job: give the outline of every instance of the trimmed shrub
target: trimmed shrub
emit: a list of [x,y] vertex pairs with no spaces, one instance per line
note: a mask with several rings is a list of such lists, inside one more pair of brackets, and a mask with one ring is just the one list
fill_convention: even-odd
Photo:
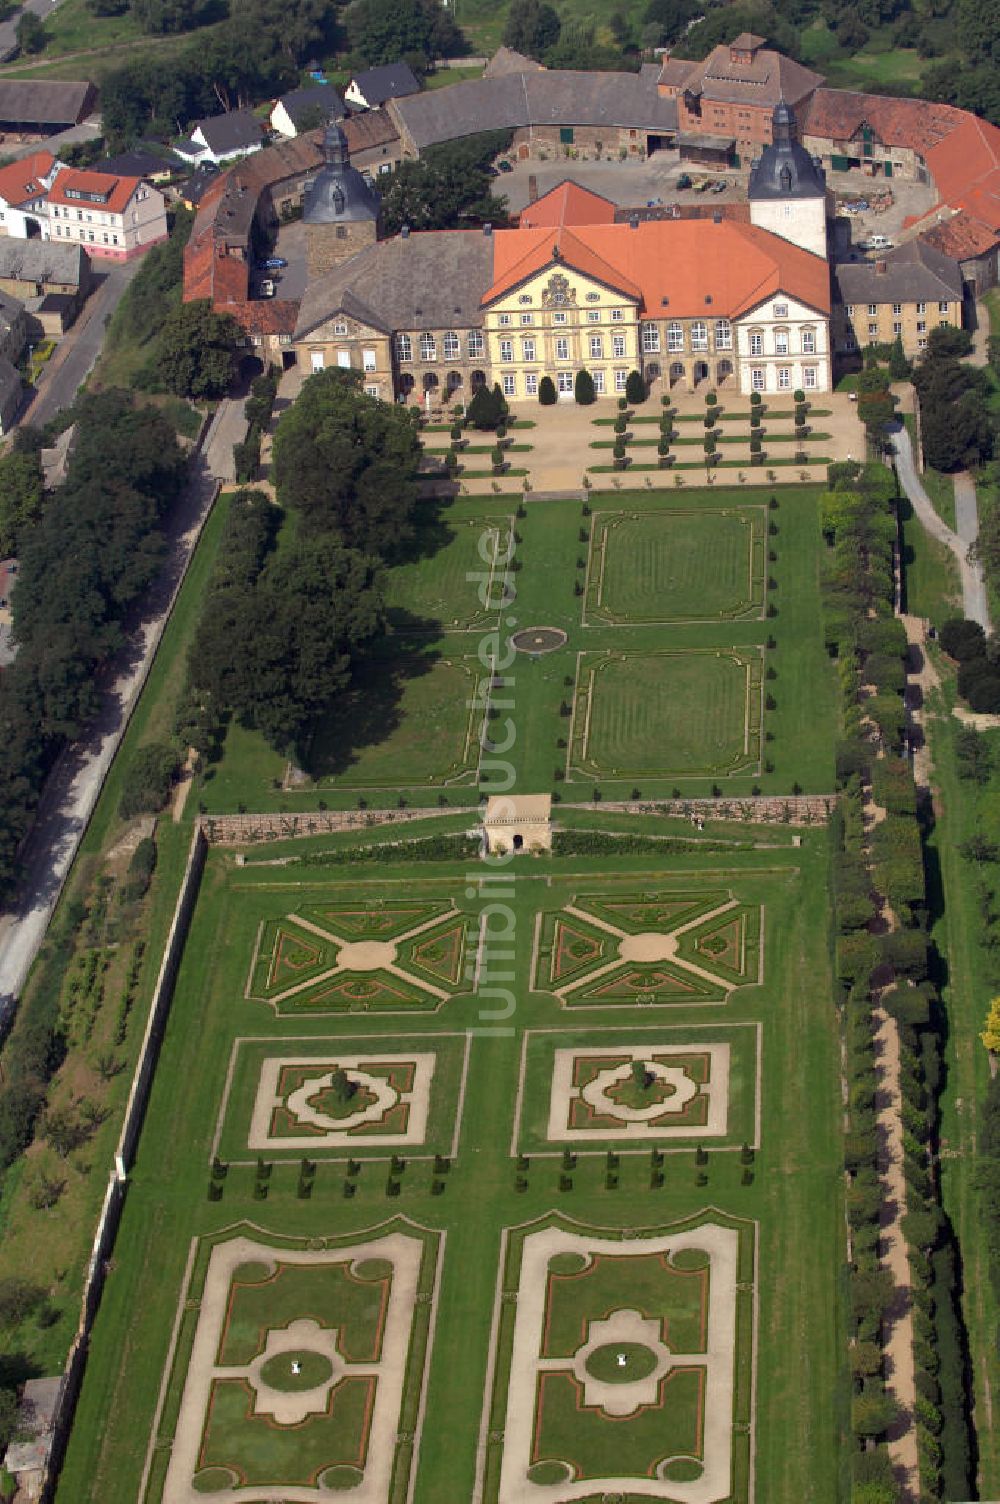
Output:
[[642,375],[636,368],[629,372],[626,383],[626,398],[628,403],[632,405],[640,405],[646,401],[648,394],[648,389]]
[[946,652],[960,663],[965,663],[985,655],[985,633],[979,623],[961,618],[952,618],[943,623],[939,632],[939,638],[941,645]]
[[538,393],[538,398],[540,405],[555,405],[557,401],[557,394],[554,382],[550,376],[544,374],[539,382]]
[[581,368],[576,374],[574,385],[574,395],[576,403],[580,405],[592,405],[596,399],[596,393],[592,376],[585,368]]
[[156,863],[156,847],[152,838],[143,838],[138,844],[129,862],[123,889],[124,902],[131,903],[139,901],[148,890]]

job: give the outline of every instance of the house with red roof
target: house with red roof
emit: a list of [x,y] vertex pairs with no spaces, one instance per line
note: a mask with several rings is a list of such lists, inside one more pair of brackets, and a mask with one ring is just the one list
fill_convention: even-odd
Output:
[[49,238],[46,205],[48,192],[62,166],[49,151],[42,150],[15,161],[0,169],[0,233],[19,238],[34,236]]
[[82,245],[91,257],[119,261],[127,260],[167,237],[166,201],[163,194],[140,178],[66,168],[58,174],[47,196],[50,239]]

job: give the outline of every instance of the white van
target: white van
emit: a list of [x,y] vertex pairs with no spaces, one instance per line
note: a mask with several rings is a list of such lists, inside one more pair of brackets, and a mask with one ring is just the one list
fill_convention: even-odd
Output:
[[861,249],[869,251],[881,251],[893,248],[893,241],[883,234],[872,234],[869,238],[861,243]]

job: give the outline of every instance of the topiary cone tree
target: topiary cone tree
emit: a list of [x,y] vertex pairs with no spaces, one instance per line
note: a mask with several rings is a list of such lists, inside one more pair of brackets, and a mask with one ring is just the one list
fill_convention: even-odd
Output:
[[648,389],[645,381],[639,370],[633,368],[627,376],[625,394],[628,403],[634,406],[642,404],[647,399]]
[[592,405],[596,398],[596,392],[592,376],[585,368],[581,368],[576,374],[574,385],[574,394],[576,403],[580,405]]
[[538,393],[538,398],[540,405],[555,405],[557,401],[557,394],[554,382],[550,376],[544,374],[539,382]]

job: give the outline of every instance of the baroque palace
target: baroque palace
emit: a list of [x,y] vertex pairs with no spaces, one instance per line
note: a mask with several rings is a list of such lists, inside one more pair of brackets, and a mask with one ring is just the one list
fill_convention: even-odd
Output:
[[311,275],[294,334],[295,350],[313,371],[332,365],[360,369],[371,394],[386,399],[412,396],[462,400],[479,385],[498,383],[509,401],[537,399],[541,376],[549,374],[560,397],[572,398],[577,371],[589,370],[599,395],[622,394],[630,370],[692,388],[702,382],[749,391],[828,390],[831,383],[829,334],[830,280],[825,254],[826,199],[823,173],[796,139],[793,112],[781,103],[774,110],[773,138],[751,173],[749,223],[716,214],[700,219],[618,219],[612,202],[567,182],[531,205],[516,229],[407,233],[382,241],[376,240],[377,198],[350,163],[342,130],[333,122],[326,132],[327,161],[304,200]]
[[[333,365],[361,371],[367,391],[385,400],[465,401],[478,385],[496,383],[512,402],[531,402],[547,374],[562,398],[572,398],[577,371],[589,370],[599,396],[621,394],[632,369],[665,388],[734,387],[745,393],[830,390],[840,362],[856,359],[866,343],[902,337],[907,354],[919,354],[931,327],[963,323],[963,307],[996,280],[1000,263],[1000,132],[963,111],[824,89],[822,80],[745,35],[696,66],[674,59],[638,75],[572,75],[586,82],[566,96],[570,79],[508,54],[482,78],[414,97],[262,152],[225,174],[202,201],[185,258],[185,299],[209,297],[217,311],[232,313],[261,354],[316,371]],[[506,122],[513,129],[515,155],[533,154],[556,130],[584,146],[588,132],[622,142],[621,155],[676,149],[682,159],[749,164],[745,202],[628,210],[568,180],[526,207],[514,227],[379,235],[379,197],[373,186],[387,151],[395,161],[437,142]],[[877,175],[916,178],[936,189],[940,202],[906,231],[905,243],[861,264],[831,257],[834,204],[826,178],[860,162]],[[298,202],[303,206],[309,276],[302,298],[265,300],[251,295],[252,240]]]

